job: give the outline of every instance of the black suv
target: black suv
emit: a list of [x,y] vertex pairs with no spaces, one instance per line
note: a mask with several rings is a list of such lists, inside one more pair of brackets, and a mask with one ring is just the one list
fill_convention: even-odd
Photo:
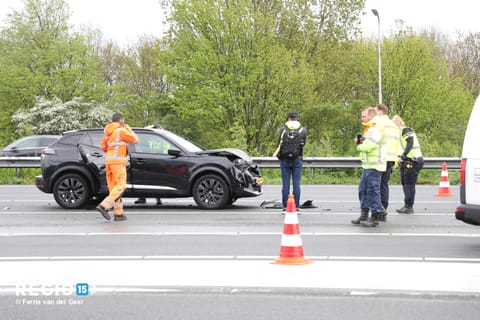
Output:
[[[122,197],[159,197],[163,198],[192,197],[201,209],[222,209],[242,197],[252,197],[261,195],[263,179],[259,168],[251,163],[251,158],[244,152],[238,149],[224,149],[206,150],[187,140],[167,130],[159,129],[135,128],[140,143],[129,145],[129,162],[127,166],[127,188]],[[101,201],[108,193],[105,176],[105,154],[98,148],[103,135],[103,129],[98,128],[65,132],[60,139],[42,152],[41,159],[42,175],[35,178],[36,187],[46,193],[53,193],[55,200],[61,207],[70,209],[83,208],[91,200]]]

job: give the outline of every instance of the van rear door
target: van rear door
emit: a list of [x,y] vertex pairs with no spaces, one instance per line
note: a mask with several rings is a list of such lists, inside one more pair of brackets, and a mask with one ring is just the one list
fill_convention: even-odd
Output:
[[471,205],[480,205],[480,96],[476,102],[472,111],[465,135],[462,153],[462,158],[465,166],[464,170],[465,178],[464,184],[465,192],[465,203]]

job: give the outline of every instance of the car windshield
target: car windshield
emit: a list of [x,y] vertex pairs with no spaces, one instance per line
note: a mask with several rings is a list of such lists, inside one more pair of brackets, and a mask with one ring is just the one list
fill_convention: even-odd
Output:
[[176,144],[189,152],[196,152],[203,151],[203,149],[197,145],[189,141],[184,138],[173,133],[165,130],[163,133],[166,137]]

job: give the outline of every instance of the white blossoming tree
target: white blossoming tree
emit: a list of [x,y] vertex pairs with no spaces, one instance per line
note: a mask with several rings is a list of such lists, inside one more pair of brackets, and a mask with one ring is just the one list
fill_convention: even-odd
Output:
[[22,135],[43,134],[60,134],[65,131],[85,128],[102,127],[107,123],[111,121],[113,111],[102,105],[100,105],[95,101],[86,101],[82,98],[76,98],[67,102],[63,102],[58,98],[48,99],[44,97],[37,97],[35,105],[31,108],[18,111],[12,116],[12,121],[16,124],[18,133]]

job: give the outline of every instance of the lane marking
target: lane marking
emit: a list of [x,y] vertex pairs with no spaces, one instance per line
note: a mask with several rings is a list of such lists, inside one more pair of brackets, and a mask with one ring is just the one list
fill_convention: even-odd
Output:
[[[89,236],[93,237],[97,236],[101,237],[106,236],[110,237],[119,236],[279,236],[283,234],[282,232],[238,232],[232,231],[234,232],[50,232],[37,233],[29,232],[0,233],[0,237],[30,237],[34,236],[41,237],[71,236],[76,237],[82,237]],[[382,233],[344,232],[302,232],[300,236],[315,237],[331,236],[348,237],[354,236],[369,237],[428,237],[479,238],[480,234],[464,234],[460,233],[456,234],[450,233],[390,233],[386,232]]]
[[[170,261],[239,261],[274,261],[279,256],[237,256],[233,255],[205,256],[193,256],[157,255],[155,256],[40,256],[0,257],[0,263],[5,262],[28,262],[51,261],[163,261],[161,260]],[[444,263],[480,263],[480,258],[454,258],[432,257],[391,257],[361,256],[308,256],[308,259],[319,261],[346,261],[344,262],[354,261],[358,262],[362,261],[375,262],[421,262]]]
[[[215,212],[200,212],[196,211],[188,212],[180,212],[176,209],[150,210],[149,208],[145,208],[146,211],[140,211],[127,209],[127,215],[154,215],[158,214],[163,215],[188,216],[188,215],[207,216],[214,216],[219,215],[224,216],[247,215],[275,215],[281,217],[281,209],[259,209],[255,212],[250,211],[246,211],[243,209],[231,209],[234,211],[227,211],[215,210]],[[101,218],[96,210],[48,211],[37,211],[33,212],[21,211],[12,211],[8,210],[3,210],[2,215],[50,215],[59,216],[57,215],[71,216],[77,218],[79,214],[95,216]],[[303,216],[318,215],[333,216],[337,215],[354,216],[358,216],[360,213],[351,211],[347,212],[343,211],[339,212],[333,211],[327,208],[326,209],[319,208],[315,209],[303,209],[299,215],[299,219]],[[430,216],[434,217],[437,216],[456,216],[452,208],[452,212],[446,213],[415,213],[411,215],[408,215],[396,213],[388,213],[388,216],[399,216],[408,217],[423,216],[421,217]]]

